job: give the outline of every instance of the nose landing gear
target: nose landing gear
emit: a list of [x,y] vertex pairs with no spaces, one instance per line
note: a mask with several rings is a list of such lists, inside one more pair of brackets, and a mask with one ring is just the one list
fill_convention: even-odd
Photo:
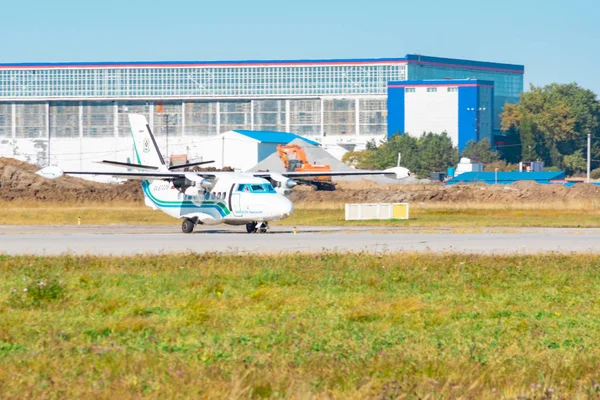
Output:
[[265,233],[268,231],[269,227],[267,222],[252,222],[246,224],[246,229],[248,233]]

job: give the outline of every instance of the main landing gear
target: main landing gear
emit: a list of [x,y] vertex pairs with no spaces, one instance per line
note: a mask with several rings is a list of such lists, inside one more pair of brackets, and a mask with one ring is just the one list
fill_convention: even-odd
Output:
[[265,233],[268,231],[269,227],[267,222],[252,222],[246,224],[246,229],[248,233]]
[[194,220],[187,218],[183,220],[182,225],[182,232],[185,233],[192,233],[193,230],[196,224]]

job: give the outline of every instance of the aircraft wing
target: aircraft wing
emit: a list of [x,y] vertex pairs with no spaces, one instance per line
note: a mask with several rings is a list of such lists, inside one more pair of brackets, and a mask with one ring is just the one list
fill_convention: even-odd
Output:
[[110,176],[118,178],[140,180],[170,180],[178,178],[192,177],[191,175],[204,178],[215,178],[216,174],[212,172],[161,172],[163,171],[149,172],[142,171],[136,172],[110,171],[64,171],[57,167],[52,166],[46,167],[37,172],[38,175],[48,179],[56,179],[66,174],[69,175],[89,175]]
[[83,171],[63,171],[63,174],[72,175],[92,175],[111,176],[117,178],[129,179],[138,180],[164,180],[173,179],[185,176],[185,173],[174,173],[152,172],[123,172],[119,171],[111,172]]
[[[123,162],[104,160],[95,162],[95,163],[102,164],[119,167],[132,169],[136,169],[142,171],[158,171],[160,167],[137,164]],[[203,165],[213,163],[215,162],[211,160],[212,161],[204,161],[175,165],[168,167],[169,171]]]
[[[395,172],[387,171],[354,170],[356,171],[328,171],[316,172],[282,172],[281,175],[291,178],[313,177],[318,176],[351,176],[374,175],[396,175]],[[266,177],[270,173],[265,173],[264,173]],[[255,173],[254,176],[260,176]]]
[[404,179],[411,175],[410,171],[408,169],[400,167],[401,168],[392,168],[384,171],[379,170],[375,171],[371,170],[338,171],[292,172],[283,172],[279,173],[271,172],[254,172],[253,175],[259,177],[266,177],[283,176],[291,179],[296,178],[312,177],[331,176],[358,176],[381,175],[391,177],[397,179]]

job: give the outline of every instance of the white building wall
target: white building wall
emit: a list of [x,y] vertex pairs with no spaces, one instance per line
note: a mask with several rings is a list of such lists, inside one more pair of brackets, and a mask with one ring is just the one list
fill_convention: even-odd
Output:
[[[1,141],[0,152],[0,157],[8,157],[43,166],[48,164],[57,166],[66,171],[80,170],[95,171],[127,171],[123,169],[99,164],[95,161],[110,160],[126,162],[134,160],[132,139],[128,137],[104,138],[53,138],[49,150],[46,139],[5,139]],[[206,139],[183,137],[169,137],[169,154],[187,154],[189,161],[200,161],[215,160],[214,164],[206,165],[220,168],[227,166],[244,171],[249,169],[258,163],[258,141],[233,132],[229,132],[222,135]],[[165,141],[156,140],[164,155],[165,152]],[[111,181],[110,177],[88,177],[100,181]],[[49,164],[47,161],[48,153],[50,157]]]
[[438,133],[447,132],[451,139],[454,145],[458,145],[458,91],[448,91],[448,87],[437,87],[437,92],[428,92],[426,87],[416,87],[414,92],[405,91],[405,132],[412,136],[421,136],[425,133],[433,132]]
[[221,166],[228,166],[238,170],[245,171],[255,166],[258,162],[258,150],[259,142],[255,140],[234,132],[228,132],[224,134],[225,140],[222,140],[222,145],[225,147],[221,149],[224,156],[224,161],[221,157]]

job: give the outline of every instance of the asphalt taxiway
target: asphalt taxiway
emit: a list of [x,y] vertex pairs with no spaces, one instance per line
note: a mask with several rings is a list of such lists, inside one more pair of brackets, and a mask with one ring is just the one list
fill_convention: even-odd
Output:
[[367,252],[376,253],[402,251],[431,252],[455,252],[489,254],[532,253],[551,251],[564,253],[575,252],[587,252],[600,253],[600,229],[525,228],[489,229],[464,233],[442,228],[433,230],[368,227],[298,227],[295,234],[292,226],[274,226],[267,234],[247,234],[244,227],[217,226],[213,227],[199,227],[191,234],[183,234],[176,225],[161,226],[89,225],[85,226],[0,226],[0,254],[34,254],[38,255],[75,254],[121,255],[194,252],[249,253],[268,253],[334,251]]

